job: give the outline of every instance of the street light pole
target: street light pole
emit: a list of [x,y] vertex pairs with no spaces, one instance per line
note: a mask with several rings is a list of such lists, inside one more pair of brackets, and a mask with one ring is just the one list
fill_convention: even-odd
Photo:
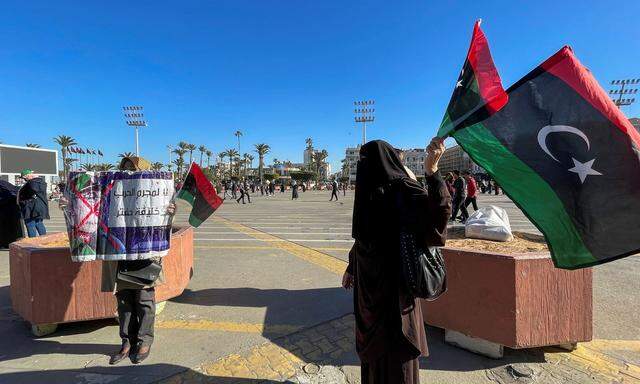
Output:
[[135,131],[135,144],[136,156],[139,157],[140,156],[139,143],[139,128],[148,125],[144,119],[143,108],[142,106],[126,106],[123,107],[126,124],[131,127],[134,127]]
[[623,98],[623,96],[634,95],[638,92],[638,88],[629,88],[628,85],[633,85],[640,84],[640,78],[635,79],[623,79],[615,80],[611,81],[611,85],[618,86],[621,88],[619,89],[611,89],[609,93],[613,99],[614,103],[619,107],[626,106],[630,105],[635,102],[635,98]]
[[356,107],[354,111],[355,115],[355,123],[362,123],[363,131],[363,146],[366,142],[366,126],[367,122],[373,122],[375,118],[374,113],[375,109],[369,107],[375,104],[375,100],[366,100],[362,101],[355,101],[354,104]]

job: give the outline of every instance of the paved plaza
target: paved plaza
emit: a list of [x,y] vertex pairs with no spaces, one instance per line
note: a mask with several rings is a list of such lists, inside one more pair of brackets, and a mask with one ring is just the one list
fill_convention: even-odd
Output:
[[[169,301],[157,318],[156,337],[150,358],[137,367],[127,362],[114,367],[107,366],[108,356],[119,347],[117,325],[114,320],[98,321],[61,325],[54,335],[34,339],[23,320],[13,313],[9,296],[8,251],[0,251],[0,383],[96,383],[253,383],[289,381],[303,383],[359,383],[359,368],[354,346],[352,304],[351,295],[339,286],[353,240],[350,235],[353,193],[349,192],[337,202],[329,202],[329,192],[308,191],[292,202],[290,192],[272,197],[253,196],[253,203],[244,205],[228,200],[213,217],[194,232],[195,263],[193,280],[183,295]],[[631,383],[640,381],[640,299],[640,258],[634,256],[594,268],[594,341],[582,345],[572,353],[553,349],[507,350],[504,360],[492,360],[444,344],[443,330],[427,327],[431,356],[421,361],[421,373],[425,383]],[[480,195],[479,206],[493,204],[507,209],[514,230],[538,233],[506,196]],[[53,208],[53,218],[47,224],[49,231],[64,231],[64,221],[60,212]],[[180,203],[175,225],[185,225],[189,207]]]

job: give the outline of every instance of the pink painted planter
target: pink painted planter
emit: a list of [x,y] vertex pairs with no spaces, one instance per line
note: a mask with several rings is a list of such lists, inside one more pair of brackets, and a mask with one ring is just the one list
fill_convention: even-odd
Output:
[[572,271],[555,268],[548,253],[500,254],[445,248],[443,252],[448,272],[448,291],[434,302],[423,302],[423,310],[426,322],[430,325],[511,348],[525,348],[554,345],[572,344],[592,340],[592,272],[590,268]]
[[[11,298],[14,311],[33,325],[63,323],[116,317],[116,305],[115,296],[111,293],[101,292],[101,277],[102,261],[80,263],[71,261],[69,247],[42,247],[38,244],[66,239],[66,233],[57,233],[49,235],[17,241],[10,245],[10,266]],[[156,288],[156,300],[160,302],[180,295],[188,285],[192,273],[193,261],[193,230],[190,226],[176,229],[172,235],[170,252],[163,258],[163,270],[165,282]]]

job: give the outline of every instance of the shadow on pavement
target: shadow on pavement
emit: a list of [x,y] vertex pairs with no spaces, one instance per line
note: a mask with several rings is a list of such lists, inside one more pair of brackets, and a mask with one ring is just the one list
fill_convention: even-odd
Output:
[[[279,381],[259,379],[248,379],[207,376],[184,367],[170,364],[154,364],[146,365],[141,365],[100,370],[94,369],[36,371],[23,371],[4,374],[0,374],[0,383],[7,384],[58,384],[81,383],[116,384],[127,384],[131,383],[144,384],[157,382],[171,384],[191,383],[196,384],[259,384],[283,383]],[[180,382],[172,379],[163,380],[178,373],[182,373]],[[291,383],[289,380],[284,383]]]
[[320,323],[340,317],[352,312],[352,303],[350,293],[339,287],[301,290],[273,289],[246,288],[224,288],[206,289],[195,291],[188,289],[180,296],[170,300],[179,303],[206,306],[259,307],[266,307],[266,312],[264,320],[265,330],[263,335],[271,340],[297,329],[307,328]]

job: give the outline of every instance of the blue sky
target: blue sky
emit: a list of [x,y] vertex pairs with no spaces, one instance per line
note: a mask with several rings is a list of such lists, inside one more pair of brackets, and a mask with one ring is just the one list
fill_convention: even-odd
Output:
[[[316,147],[328,149],[333,167],[337,167],[346,147],[358,144],[362,133],[353,121],[353,100],[376,99],[376,120],[368,132],[368,138],[383,138],[400,147],[424,146],[438,127],[467,50],[474,20],[480,16],[505,87],[511,84],[567,43],[604,86],[613,78],[640,77],[640,3],[634,0],[610,5],[603,1],[337,1],[289,1],[281,0],[88,2],[4,0],[0,6],[0,142],[19,145],[30,142],[53,148],[52,137],[64,133],[77,139],[83,146],[102,149],[108,161],[115,161],[117,153],[134,150],[133,133],[123,122],[122,105],[144,105],[149,126],[141,134],[141,154],[155,161],[167,162],[166,145],[182,140],[205,145],[217,152],[236,145],[234,130],[243,130],[242,153],[252,149],[254,143],[265,142],[273,147],[269,159],[301,161],[305,137],[313,137]],[[640,102],[624,110],[628,116],[640,116]]]

